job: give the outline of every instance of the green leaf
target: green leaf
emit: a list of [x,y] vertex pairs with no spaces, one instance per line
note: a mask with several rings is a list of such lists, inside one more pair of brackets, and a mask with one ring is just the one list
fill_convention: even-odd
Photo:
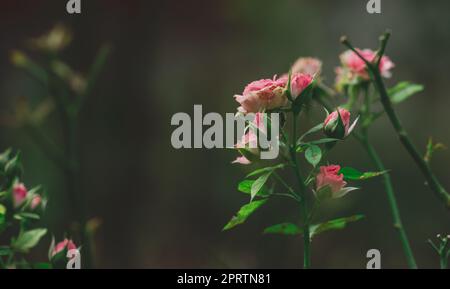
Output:
[[241,207],[237,214],[235,215],[223,229],[223,231],[225,231],[233,228],[236,226],[241,224],[245,222],[249,216],[253,213],[260,207],[267,202],[267,198],[262,200],[254,201]]
[[279,164],[279,165],[267,167],[259,169],[256,170],[247,175],[246,178],[252,177],[254,176],[263,174],[268,172],[272,172],[278,169],[284,168],[285,166],[285,164]]
[[0,228],[4,223],[5,225],[6,219],[6,207],[1,204],[0,205]]
[[306,132],[298,139],[297,143],[301,143],[302,140],[307,136],[314,133],[321,131],[323,128],[323,123],[321,123],[317,125],[312,128]]
[[250,191],[251,196],[251,200],[252,199],[258,194],[265,184],[269,178],[273,171],[271,171],[262,175],[257,179],[254,182],[251,187],[251,193]]
[[318,140],[309,142],[306,144],[311,145],[317,145],[327,143],[339,141],[339,139],[333,138],[325,138]]
[[418,93],[424,90],[424,86],[419,84],[416,84],[405,81],[406,82],[402,82],[398,83],[395,87],[389,89],[388,93],[392,102],[392,103],[397,104],[404,101],[405,100],[413,95]]
[[39,228],[21,233],[16,240],[12,242],[12,247],[16,250],[25,253],[37,245],[41,238],[47,233],[47,229],[43,228]]
[[305,153],[305,157],[308,162],[314,167],[315,167],[319,164],[322,157],[322,152],[319,146],[315,145],[312,145],[308,147]]
[[22,213],[15,214],[14,217],[17,220],[24,220],[28,219],[33,220],[39,220],[40,218],[41,217],[37,214],[24,212],[20,212]]
[[9,254],[13,252],[12,251],[10,247],[6,246],[0,246],[0,256],[6,256],[11,255]]
[[264,234],[272,234],[291,235],[298,235],[302,234],[303,231],[297,225],[290,223],[283,223],[275,225],[269,227],[264,230]]
[[343,174],[345,179],[348,180],[364,180],[382,175],[388,172],[386,169],[386,171],[378,172],[361,172],[353,168],[349,167],[343,167],[338,173]]
[[[247,194],[251,194],[251,190],[252,186],[255,181],[256,180],[243,180],[245,181],[241,181],[238,185],[238,190],[243,193]],[[266,197],[270,196],[272,192],[264,186],[263,186],[256,195],[256,196],[265,198]]]
[[310,238],[311,238],[321,233],[332,230],[337,230],[344,229],[347,225],[349,223],[358,221],[364,218],[364,215],[354,215],[354,216],[336,219],[319,224],[313,225],[310,228]]

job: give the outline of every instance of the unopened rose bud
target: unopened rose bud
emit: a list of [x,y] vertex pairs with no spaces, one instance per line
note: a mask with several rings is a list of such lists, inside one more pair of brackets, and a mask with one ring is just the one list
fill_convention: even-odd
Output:
[[292,98],[296,98],[312,83],[313,79],[313,77],[308,74],[298,73],[291,76],[291,92]]
[[339,139],[343,139],[349,135],[353,130],[358,120],[357,118],[354,123],[350,125],[350,119],[351,115],[349,111],[340,107],[339,109],[335,111],[328,115],[323,124],[324,132],[328,137]]
[[13,197],[14,207],[18,207],[24,202],[26,198],[28,193],[27,189],[23,183],[17,183],[19,184],[15,184],[13,188]]
[[35,195],[32,200],[30,206],[31,209],[33,210],[37,208],[41,203],[42,201],[42,199],[40,195]]
[[73,241],[66,238],[62,241],[56,244],[56,245],[53,250],[52,255],[52,257],[66,249],[69,251],[69,250],[78,249]]

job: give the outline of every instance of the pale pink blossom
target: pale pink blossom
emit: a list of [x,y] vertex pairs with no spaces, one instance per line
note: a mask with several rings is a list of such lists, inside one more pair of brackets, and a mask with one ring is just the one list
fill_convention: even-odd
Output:
[[[348,50],[341,54],[340,59],[343,67],[349,69],[350,74],[361,77],[362,79],[367,80],[369,79],[369,75],[366,68],[366,64],[354,51]],[[387,78],[391,77],[391,71],[395,66],[394,64],[388,56],[383,56],[380,61],[380,65],[379,68],[382,76]],[[356,49],[361,56],[366,60],[372,63],[376,59],[377,53],[369,49]]]
[[302,57],[297,60],[293,65],[291,69],[291,74],[301,73],[310,75],[314,77],[318,76],[321,72],[322,68],[322,63],[319,59],[310,57]]
[[241,157],[237,157],[235,161],[231,162],[234,163],[240,164],[244,165],[248,165],[251,164],[251,160],[250,162],[245,156],[239,156]]
[[236,95],[234,96],[237,102],[241,105],[237,110],[244,113],[255,113],[263,111],[267,109],[272,109],[280,107],[285,106],[287,102],[285,91],[286,81],[283,79],[276,79],[274,76],[274,79],[263,79],[252,82],[246,86],[242,94],[243,95]]

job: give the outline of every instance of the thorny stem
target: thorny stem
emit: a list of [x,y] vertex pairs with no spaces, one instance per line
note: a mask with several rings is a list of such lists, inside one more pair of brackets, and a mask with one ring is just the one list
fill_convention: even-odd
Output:
[[381,102],[388,117],[398,136],[400,141],[412,158],[426,179],[427,183],[437,196],[444,204],[448,208],[450,208],[450,195],[442,185],[432,171],[428,163],[423,158],[409,137],[394,109],[380,72],[378,64],[383,55],[390,36],[390,32],[386,32],[380,39],[381,46],[378,52],[378,57],[375,64],[368,61],[353,47],[346,37],[341,38],[342,43],[357,54],[366,64],[376,88],[380,96]]
[[[402,244],[403,250],[407,260],[409,268],[413,269],[417,269],[417,265],[404,227],[402,222],[401,217],[396,198],[395,193],[389,172],[382,175],[383,180],[388,199],[388,201],[394,223],[394,228],[397,230]],[[363,133],[361,139],[358,139],[364,147],[367,153],[378,171],[385,171],[386,169],[380,158],[374,148],[370,143],[367,133]]]
[[297,122],[298,114],[293,113],[293,129],[291,149],[291,157],[293,164],[294,171],[299,187],[300,196],[301,200],[300,205],[301,206],[300,211],[303,222],[303,241],[304,245],[303,249],[304,253],[303,264],[304,269],[309,269],[311,265],[310,246],[310,229],[308,217],[306,198],[306,186],[301,175],[296,154],[296,150]]

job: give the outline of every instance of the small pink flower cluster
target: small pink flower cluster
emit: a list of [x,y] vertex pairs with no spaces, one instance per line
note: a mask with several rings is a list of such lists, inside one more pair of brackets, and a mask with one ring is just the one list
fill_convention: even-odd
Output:
[[[13,197],[14,207],[20,207],[28,197],[29,193],[27,189],[23,183],[16,183],[13,187]],[[42,197],[37,194],[32,195],[34,196],[30,196],[31,198],[30,206],[31,210],[35,209],[40,205],[42,201]]]
[[[337,68],[336,69],[336,86],[339,90],[346,85],[359,83],[357,82],[362,81],[366,81],[370,79],[369,73],[368,73],[365,62],[353,51],[348,50],[341,54],[340,58],[342,66]],[[395,66],[395,65],[388,56],[383,56],[380,61],[379,68],[382,76],[386,78],[391,78],[391,71]],[[377,57],[377,53],[369,49],[356,49],[361,56],[369,62],[374,62]]]
[[[264,133],[265,129],[262,119],[262,112],[269,110],[285,107],[289,104],[287,94],[289,79],[289,75],[285,74],[278,78],[275,76],[271,79],[263,79],[252,82],[245,87],[242,94],[234,96],[235,100],[239,103],[238,112],[245,114],[251,113],[255,113],[255,117],[253,124],[258,130]],[[291,70],[290,89],[292,99],[296,99],[312,82],[315,76],[319,74],[321,69],[322,64],[320,60],[312,58],[300,58],[294,65]],[[240,142],[236,144],[236,148],[245,148],[252,147],[248,151],[254,155],[259,155],[259,150],[257,147],[257,135],[250,129],[242,138]],[[252,162],[245,156],[240,156],[232,163],[249,164]]]

